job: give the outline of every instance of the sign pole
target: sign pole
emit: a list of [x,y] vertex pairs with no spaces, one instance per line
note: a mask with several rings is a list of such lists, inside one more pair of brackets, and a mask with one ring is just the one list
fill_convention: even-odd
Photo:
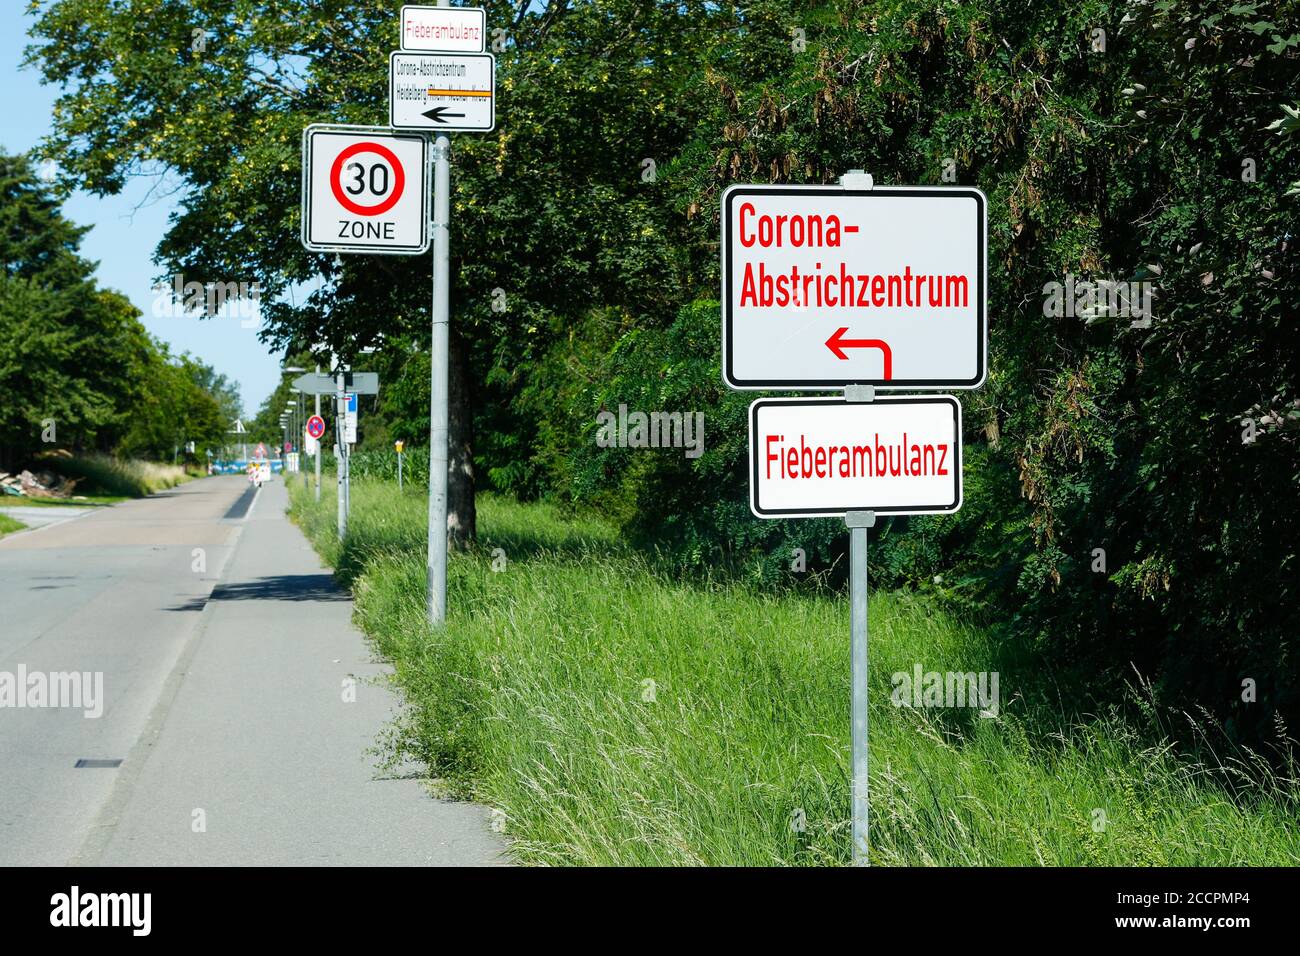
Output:
[[450,140],[446,134],[438,134],[432,152],[434,189],[433,218],[433,279],[432,296],[430,454],[428,510],[427,601],[429,622],[437,628],[445,622],[448,537],[447,533],[449,325],[449,204]]
[[[321,460],[320,447],[321,443],[319,439],[317,441],[314,465],[315,473],[315,500],[318,504],[320,500],[321,470]],[[320,414],[320,394],[318,391],[314,396],[314,413],[318,418]],[[319,373],[319,363],[315,367],[317,375]]]
[[[868,529],[875,525],[875,512],[871,510],[847,511],[844,518],[850,534],[851,683],[852,861],[854,866],[869,866],[869,802],[868,675],[869,671],[868,622]],[[847,402],[872,402],[875,398],[875,389],[868,385],[850,385],[845,388],[844,397]]]
[[846,513],[845,520],[850,533],[851,675],[851,705],[852,733],[851,752],[852,774],[852,861],[855,866],[868,866],[868,822],[869,806],[868,783],[868,576],[867,571],[868,529],[876,524],[873,511],[856,511]]
[[337,451],[336,463],[337,475],[337,519],[338,537],[340,542],[345,539],[347,528],[346,489],[348,464],[347,460],[345,378],[341,363],[337,370],[336,385],[336,421]]

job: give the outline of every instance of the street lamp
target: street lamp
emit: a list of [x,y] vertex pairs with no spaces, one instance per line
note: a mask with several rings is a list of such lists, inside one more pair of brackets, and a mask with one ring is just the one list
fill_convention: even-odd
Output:
[[285,418],[286,422],[282,445],[282,459],[285,463],[283,468],[287,474],[289,447],[290,443],[289,439],[294,427],[294,407],[297,403],[294,401],[288,401],[285,410]]
[[[300,444],[299,439],[303,431],[302,425],[292,411],[290,413],[290,433],[294,435],[294,443],[295,449]],[[293,374],[301,374],[307,371],[306,367],[294,366],[281,366],[282,375]],[[299,404],[295,401],[289,401],[287,411],[295,408]],[[287,436],[284,442],[288,442]]]

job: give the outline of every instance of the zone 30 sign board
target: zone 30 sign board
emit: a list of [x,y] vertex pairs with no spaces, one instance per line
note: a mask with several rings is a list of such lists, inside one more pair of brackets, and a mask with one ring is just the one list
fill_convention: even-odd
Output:
[[721,214],[723,378],[734,389],[836,390],[850,384],[870,384],[880,389],[976,388],[985,380],[987,360],[987,298],[986,199],[980,190],[966,187],[881,187],[859,190],[844,187],[735,185],[724,191]]
[[959,402],[950,395],[916,397],[877,397],[873,402],[852,402],[830,398],[761,399],[750,404],[750,509],[759,518],[837,517],[856,510],[898,515],[957,512],[962,503],[961,414]]
[[426,252],[430,244],[429,169],[425,136],[395,134],[388,128],[315,124],[304,129],[302,185],[302,244],[311,251],[387,254],[414,254]]

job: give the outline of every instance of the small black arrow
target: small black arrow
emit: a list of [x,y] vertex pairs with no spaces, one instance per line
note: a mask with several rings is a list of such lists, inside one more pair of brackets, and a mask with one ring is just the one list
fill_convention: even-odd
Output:
[[445,112],[449,107],[443,106],[439,106],[423,112],[422,115],[436,123],[443,123],[447,122],[447,118],[462,118],[466,115],[462,113],[451,113]]

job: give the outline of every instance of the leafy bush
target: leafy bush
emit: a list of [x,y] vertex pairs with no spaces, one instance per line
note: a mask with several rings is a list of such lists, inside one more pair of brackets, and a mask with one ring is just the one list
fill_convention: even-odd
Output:
[[[1208,1],[1136,6],[1118,23],[1103,3],[971,3],[948,8],[900,0],[817,20],[817,48],[791,57],[785,21],[757,9],[739,46],[714,49],[698,94],[708,115],[691,146],[661,168],[662,181],[694,228],[691,247],[702,254],[698,290],[716,282],[717,203],[721,188],[733,181],[827,182],[850,167],[865,167],[882,183],[970,183],[990,196],[990,381],[965,399],[967,505],[956,516],[887,522],[873,532],[872,569],[882,583],[921,583],[995,615],[1118,692],[1136,667],[1164,705],[1209,709],[1237,739],[1260,741],[1300,721],[1300,575],[1300,327],[1294,316],[1300,285],[1295,233],[1300,192],[1290,187],[1300,160],[1295,107],[1296,12],[1293,0],[1225,7]],[[532,401],[541,431],[564,442],[542,458],[554,493],[608,512],[638,539],[668,550],[683,568],[732,563],[766,583],[788,579],[786,560],[797,546],[821,567],[835,567],[844,536],[836,522],[755,522],[744,503],[745,396],[727,394],[717,379],[719,335],[715,307],[701,302],[663,327],[646,322],[592,334],[573,319],[536,375],[564,375],[577,384],[525,386],[555,402]],[[642,409],[698,409],[706,414],[708,449],[700,458],[594,447],[595,414],[620,402]],[[1154,292],[1153,322],[1050,308],[1049,284],[1067,276],[1148,283]]]

